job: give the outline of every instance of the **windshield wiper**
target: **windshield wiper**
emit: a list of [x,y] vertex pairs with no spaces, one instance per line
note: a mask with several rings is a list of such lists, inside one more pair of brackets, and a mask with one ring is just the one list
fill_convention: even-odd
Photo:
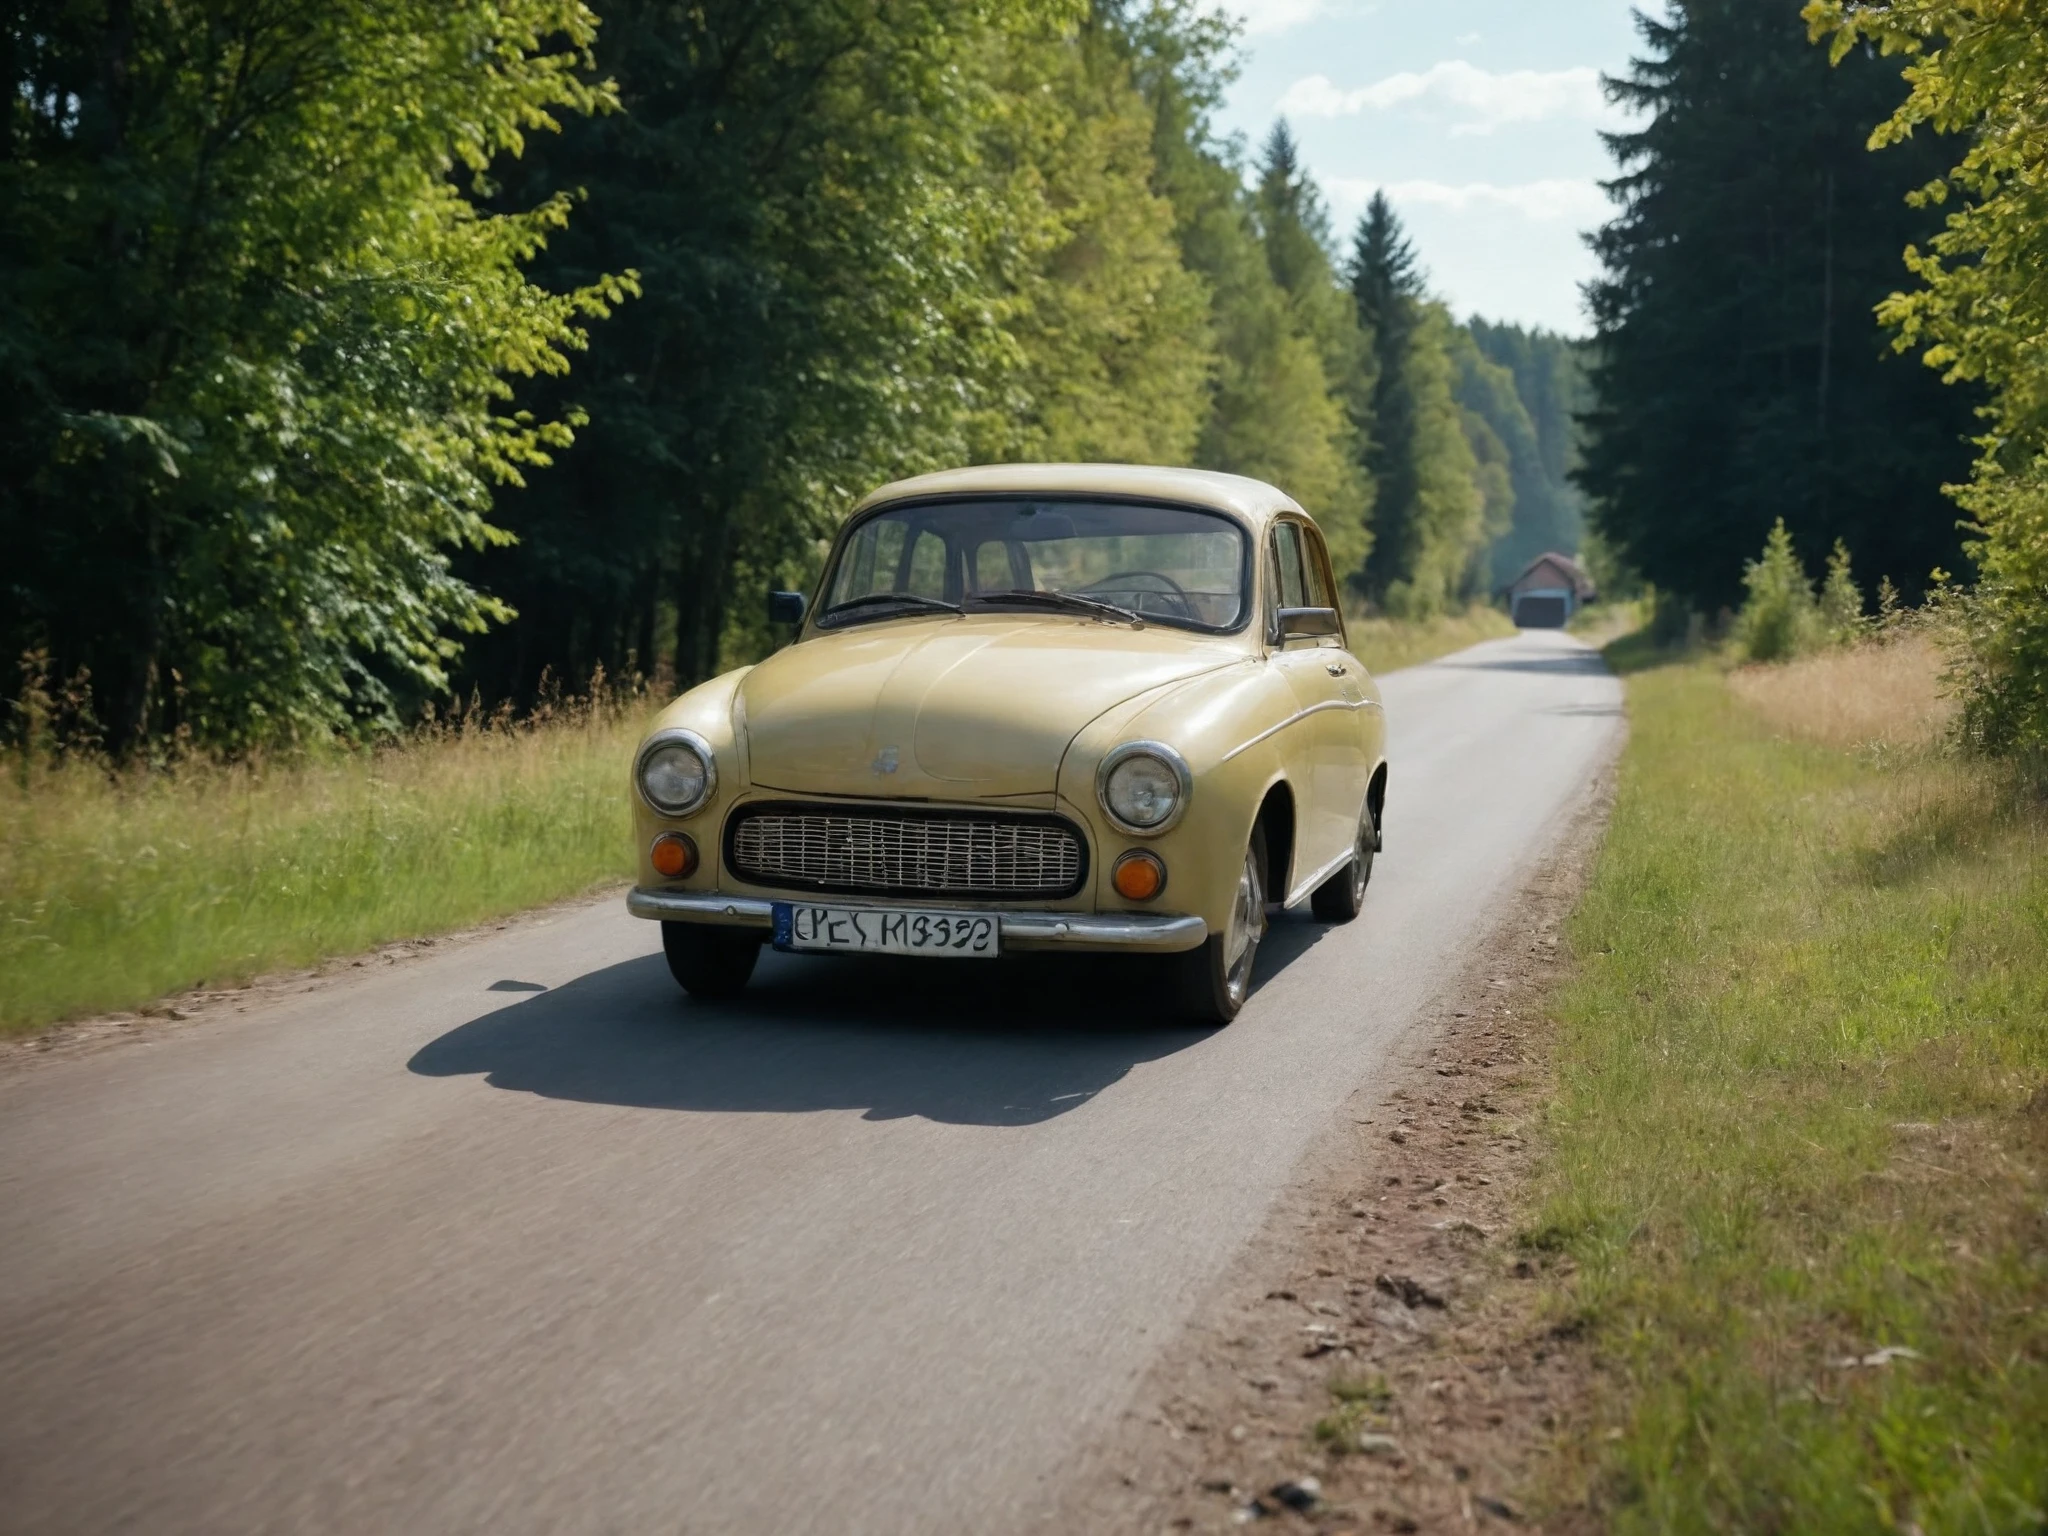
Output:
[[835,604],[820,617],[829,618],[856,609],[886,605],[904,605],[924,610],[963,614],[965,610],[959,605],[913,593],[872,593]]
[[977,603],[994,605],[1022,603],[1090,613],[1131,623],[1141,629],[1145,623],[1144,617],[1135,611],[1101,600],[1063,591],[1010,589],[972,594],[970,599]]

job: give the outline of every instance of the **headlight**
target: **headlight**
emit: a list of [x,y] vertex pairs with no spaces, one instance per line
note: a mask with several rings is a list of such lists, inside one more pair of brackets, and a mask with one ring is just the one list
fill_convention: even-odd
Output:
[[635,778],[642,795],[652,807],[665,815],[679,817],[693,813],[709,799],[716,787],[715,759],[708,743],[692,731],[673,729],[657,733],[642,746],[636,763]]
[[1098,772],[1098,798],[1113,822],[1125,831],[1141,835],[1160,834],[1176,823],[1184,812],[1192,789],[1192,777],[1184,760],[1171,748],[1156,742],[1132,742],[1118,748],[1105,757]]

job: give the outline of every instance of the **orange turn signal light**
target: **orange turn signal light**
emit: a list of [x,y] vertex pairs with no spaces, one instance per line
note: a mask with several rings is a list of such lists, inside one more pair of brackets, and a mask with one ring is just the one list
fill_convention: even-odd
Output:
[[650,849],[650,861],[658,874],[669,879],[683,878],[694,872],[698,864],[698,851],[694,841],[685,834],[669,832],[655,838]]
[[1166,886],[1166,868],[1157,855],[1145,850],[1132,850],[1124,854],[1115,862],[1112,872],[1112,884],[1118,895],[1129,901],[1148,901],[1160,894]]

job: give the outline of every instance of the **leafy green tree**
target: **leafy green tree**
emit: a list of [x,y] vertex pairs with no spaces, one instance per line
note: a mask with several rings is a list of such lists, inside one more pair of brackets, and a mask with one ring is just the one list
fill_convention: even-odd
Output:
[[[1804,11],[1816,37],[1833,33],[1833,58],[1853,70],[1872,44],[1906,60],[1907,94],[1871,136],[1892,175],[1912,166],[1916,206],[1929,211],[1922,243],[1907,247],[1906,263],[1922,286],[1887,298],[1880,311],[1903,350],[1922,349],[1924,359],[1968,399],[1989,390],[1973,479],[1954,494],[1973,521],[1972,555],[1981,577],[1967,616],[1973,655],[1964,723],[1975,740],[1996,750],[2048,751],[2048,346],[2048,96],[2048,20],[2037,0],[1895,0],[1883,5],[1817,0]],[[1928,155],[1954,153],[1915,131],[1921,127],[1963,137],[1963,157],[1939,177],[1926,173]],[[1930,213],[1955,201],[1937,230]]]
[[1460,410],[1464,434],[1476,461],[1475,479],[1482,501],[1481,531],[1466,586],[1475,592],[1491,584],[1493,553],[1502,547],[1516,526],[1521,483],[1539,473],[1540,451],[1528,411],[1520,397],[1513,372],[1483,355],[1469,326],[1453,326],[1447,338],[1455,374],[1453,394]]
[[1010,106],[992,128],[987,158],[1000,174],[1022,181],[1013,202],[1021,210],[1037,209],[1038,257],[1008,274],[1009,329],[1022,349],[1021,411],[994,413],[970,455],[988,459],[1186,463],[1192,458],[1208,408],[1215,359],[1209,288],[1181,262],[1172,203],[1153,188],[1152,113],[1137,90],[1118,38],[1098,23],[1053,43],[1012,50],[1001,85]]
[[1396,616],[1427,617],[1475,594],[1479,557],[1506,521],[1512,493],[1503,474],[1494,485],[1499,522],[1489,526],[1487,477],[1472,441],[1470,420],[1453,395],[1457,369],[1451,352],[1458,329],[1441,303],[1424,305],[1403,369],[1413,422],[1412,465],[1414,496],[1409,516],[1410,560],[1385,590],[1382,602]]
[[1638,19],[1648,49],[1611,94],[1647,115],[1643,127],[1608,137],[1622,173],[1608,185],[1619,211],[1594,242],[1606,273],[1590,292],[1597,333],[1589,430],[1579,477],[1605,537],[1656,586],[1709,610],[1738,600],[1738,551],[1754,547],[1780,515],[1803,546],[1822,549],[1843,538],[1866,565],[1917,594],[1935,567],[1954,567],[1962,551],[1939,487],[1964,473],[1973,398],[1893,359],[1871,315],[1896,282],[1898,250],[1935,229],[1934,217],[1905,203],[1906,192],[1940,173],[1947,152],[1928,135],[1888,157],[1867,155],[1863,140],[1899,97],[1898,66],[1860,49],[1832,71],[1785,0],[1674,0],[1667,20]]
[[1018,106],[1003,87],[1010,56],[1069,38],[1079,13],[1063,0],[704,0],[614,0],[597,46],[599,68],[616,78],[623,112],[573,123],[507,183],[523,199],[587,188],[576,222],[550,246],[543,272],[565,287],[626,266],[640,271],[645,294],[630,323],[599,330],[575,382],[536,391],[537,409],[587,408],[591,423],[573,460],[501,509],[522,543],[471,562],[476,578],[518,605],[527,618],[474,650],[470,675],[487,694],[529,696],[545,670],[665,666],[686,683],[770,644],[759,617],[761,588],[815,570],[820,544],[861,491],[886,479],[967,460],[1004,419],[1031,415],[1026,353],[1013,326],[1061,229],[1036,166],[1002,163],[997,127]]
[[1303,168],[1290,130],[1284,120],[1275,123],[1262,152],[1253,204],[1268,271],[1285,296],[1294,332],[1314,346],[1329,407],[1317,412],[1328,469],[1294,494],[1309,496],[1330,547],[1334,568],[1345,575],[1360,570],[1370,547],[1373,489],[1363,459],[1370,432],[1374,360],[1353,299],[1335,273],[1328,216],[1318,188]]
[[612,99],[588,71],[597,18],[577,0],[337,0],[297,7],[263,1],[41,0],[0,19],[9,90],[0,166],[0,546],[8,550],[0,645],[47,649],[61,674],[87,671],[116,747],[175,730],[230,747],[392,725],[410,697],[442,687],[460,637],[510,615],[451,571],[449,548],[503,542],[488,516],[494,487],[515,485],[569,442],[573,413],[531,414],[510,409],[508,378],[561,374],[585,340],[581,322],[627,296],[632,280],[612,267],[551,291],[525,272],[570,215],[567,189],[494,211],[489,168]]
[[[1154,186],[1171,202],[1183,265],[1203,281],[1209,294],[1216,360],[1206,417],[1194,452],[1196,465],[1268,479],[1289,492],[1320,520],[1336,560],[1355,566],[1369,545],[1369,485],[1356,470],[1357,426],[1326,365],[1325,347],[1343,338],[1317,332],[1311,260],[1298,266],[1293,258],[1310,255],[1293,237],[1292,220],[1311,230],[1318,204],[1297,167],[1285,169],[1273,188],[1275,211],[1290,230],[1269,250],[1257,197],[1245,195],[1243,169],[1213,129],[1212,117],[1230,77],[1234,25],[1190,0],[1159,0],[1155,3],[1101,7],[1128,49],[1134,80],[1153,111]],[[1302,281],[1299,294],[1283,286],[1282,276]]]
[[1527,430],[1505,403],[1493,404],[1494,392],[1473,389],[1469,374],[1461,373],[1461,402],[1485,415],[1509,449],[1514,500],[1512,526],[1490,551],[1492,585],[1504,585],[1543,552],[1583,553],[1587,544],[1582,493],[1569,477],[1579,460],[1577,414],[1588,405],[1582,343],[1545,331],[1473,319],[1467,327],[1483,358],[1508,370]]

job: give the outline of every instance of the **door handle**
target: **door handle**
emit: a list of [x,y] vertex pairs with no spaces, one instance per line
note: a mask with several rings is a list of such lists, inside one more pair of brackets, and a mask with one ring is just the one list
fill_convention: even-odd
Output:
[[1326,667],[1328,674],[1334,677],[1340,677],[1345,675],[1347,670],[1345,666],[1341,664],[1328,664]]

